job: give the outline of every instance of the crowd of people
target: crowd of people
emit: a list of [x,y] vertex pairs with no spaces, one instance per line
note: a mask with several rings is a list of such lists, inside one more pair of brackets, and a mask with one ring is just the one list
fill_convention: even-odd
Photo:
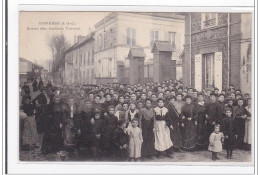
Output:
[[[31,150],[40,147],[43,154],[56,153],[63,155],[77,155],[78,159],[82,157],[93,160],[139,161],[143,158],[148,158],[156,157],[161,158],[165,156],[173,158],[175,152],[186,151],[208,150],[212,152],[212,160],[218,160],[217,153],[222,151],[223,145],[227,152],[227,159],[232,159],[232,150],[251,150],[251,98],[249,93],[242,94],[240,90],[231,85],[225,90],[211,87],[199,92],[195,89],[183,87],[182,82],[169,80],[158,83],[150,83],[130,85],[115,83],[96,85],[83,85],[79,86],[65,85],[61,87],[55,87],[50,83],[44,84],[35,80],[31,88],[26,81],[21,89],[20,126],[20,143],[22,150]],[[32,99],[31,90],[41,93]],[[43,135],[42,143],[39,145],[39,135]]]

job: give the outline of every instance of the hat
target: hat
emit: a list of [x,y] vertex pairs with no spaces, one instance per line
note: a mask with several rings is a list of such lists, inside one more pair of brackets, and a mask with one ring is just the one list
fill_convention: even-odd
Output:
[[161,101],[165,102],[165,100],[161,98],[160,97],[157,101],[157,104],[160,100]]
[[209,96],[215,96],[216,97],[218,95],[213,92],[209,94],[211,95]]

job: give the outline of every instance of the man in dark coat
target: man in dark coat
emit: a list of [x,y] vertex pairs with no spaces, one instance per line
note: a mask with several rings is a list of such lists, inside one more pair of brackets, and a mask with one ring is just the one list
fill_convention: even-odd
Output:
[[243,106],[244,104],[244,102],[242,98],[241,98],[239,99],[238,99],[237,103],[238,105],[233,108],[234,115],[237,125],[237,136],[238,134],[237,143],[237,148],[242,149],[244,148],[244,144],[243,141],[245,133],[245,119],[247,118],[246,114],[247,114],[245,107]]
[[40,93],[36,98],[32,100],[32,103],[36,105],[37,106],[36,111],[36,115],[35,115],[37,127],[38,133],[40,134],[44,132],[45,123],[48,115],[49,115],[51,102],[52,102],[52,98],[47,95],[46,91],[47,90],[43,88],[41,91],[41,95]]
[[206,111],[207,115],[206,118],[208,119],[209,123],[209,128],[210,132],[213,132],[214,126],[214,125],[219,124],[221,123],[222,119],[222,112],[220,107],[218,103],[216,97],[218,96],[214,93],[211,93],[210,96],[210,100],[211,100],[209,104],[208,104],[206,108],[207,112]]
[[25,95],[30,95],[30,88],[28,84],[28,82],[24,82],[24,86],[22,87],[22,91],[23,91]]

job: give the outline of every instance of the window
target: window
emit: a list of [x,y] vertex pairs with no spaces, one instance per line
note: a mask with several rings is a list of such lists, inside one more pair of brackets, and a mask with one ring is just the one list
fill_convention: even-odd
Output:
[[112,58],[109,58],[108,61],[108,72],[109,70],[108,75],[110,78],[112,75]]
[[100,35],[100,41],[99,50],[102,50],[103,46],[103,37],[104,36]]
[[80,54],[80,66],[82,66],[82,54]]
[[205,28],[217,25],[217,13],[202,13],[202,18],[201,16],[202,22],[202,28]]
[[84,62],[84,67],[86,64],[86,53],[84,53],[84,60],[83,58]]
[[159,37],[159,32],[157,31],[151,31],[150,34],[150,47],[152,47],[155,41],[157,41]]
[[87,62],[89,66],[90,62],[90,52],[88,50],[88,62]]
[[208,88],[213,86],[213,88],[215,83],[214,76],[214,54],[212,53],[210,54],[206,54],[204,55],[205,69],[205,87]]
[[135,46],[136,44],[136,30],[132,28],[127,28],[127,46]]
[[173,47],[174,48],[176,47],[176,43],[175,45],[176,41],[176,33],[174,32],[169,32],[169,41]]
[[94,64],[94,50],[92,50],[92,64]]
[[108,48],[108,32],[105,32],[104,37],[104,49]]

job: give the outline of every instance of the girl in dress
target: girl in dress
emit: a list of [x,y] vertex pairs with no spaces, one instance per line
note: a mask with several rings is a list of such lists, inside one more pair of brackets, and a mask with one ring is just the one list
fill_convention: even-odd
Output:
[[140,157],[141,159],[141,148],[143,140],[142,135],[142,131],[138,126],[138,120],[139,119],[135,118],[131,121],[131,126],[133,127],[128,128],[127,133],[128,131],[129,139],[129,156],[132,162],[133,161],[137,161]]
[[152,107],[152,102],[150,99],[146,99],[145,102],[145,108],[143,108],[140,112],[139,122],[139,126],[142,130],[143,135],[143,139],[144,141],[142,147],[142,157],[150,157],[154,155],[155,154],[154,141],[154,135],[153,131],[154,125],[154,111]]
[[208,150],[212,152],[212,160],[215,160],[213,161],[220,159],[217,157],[217,153],[218,153],[222,151],[222,144],[224,141],[224,137],[223,133],[219,132],[220,131],[220,127],[219,125],[215,125],[214,130],[214,131],[210,136],[209,141],[209,145]]
[[154,126],[155,138],[155,148],[158,152],[158,157],[162,157],[162,153],[167,150],[169,150],[172,146],[173,144],[170,137],[170,130],[168,126],[167,127],[166,122],[168,119],[168,114],[169,116],[168,110],[165,106],[164,108],[164,100],[162,99],[158,99],[158,107],[154,108],[155,114],[155,122]]

